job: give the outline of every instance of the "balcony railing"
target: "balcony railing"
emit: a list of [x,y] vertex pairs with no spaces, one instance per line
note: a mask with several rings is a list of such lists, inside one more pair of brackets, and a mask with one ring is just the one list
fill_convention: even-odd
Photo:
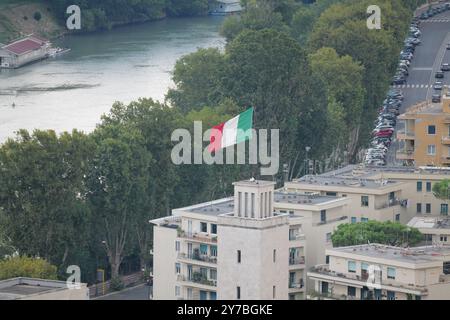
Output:
[[400,205],[401,204],[401,200],[397,199],[390,199],[390,200],[384,203],[377,205],[375,205],[375,209],[378,210],[387,208]]
[[397,139],[400,140],[414,140],[415,138],[415,133],[413,132],[398,131],[397,134]]
[[[317,265],[319,266],[312,267],[310,271],[315,273],[322,274],[327,276],[338,277],[344,279],[360,281],[365,282],[367,281],[368,277],[367,273],[358,274],[342,273],[331,271],[328,267],[328,265]],[[428,289],[424,286],[409,284],[402,283],[391,280],[383,279],[384,280],[379,279],[380,285],[411,290],[419,291],[423,294],[427,293]]]
[[298,281],[300,282],[290,282],[289,284],[289,288],[292,289],[302,289],[304,286],[304,282],[302,281]]
[[443,136],[442,139],[442,143],[448,145],[446,144],[450,144],[450,136]]
[[185,259],[189,260],[198,261],[209,263],[213,263],[216,264],[217,262],[217,257],[208,255],[198,254],[192,253],[194,254],[179,253],[178,256],[179,259]]
[[298,265],[305,264],[305,257],[303,256],[301,256],[299,257],[294,258],[290,257],[289,260],[289,265]]
[[177,276],[177,280],[183,282],[188,282],[195,283],[203,285],[216,287],[217,285],[217,280],[212,280],[207,278],[204,274],[195,272],[189,277],[187,277],[183,275],[179,275]]
[[182,230],[178,230],[178,237],[186,239],[193,240],[200,242],[213,243],[217,243],[217,235],[208,235],[196,233],[192,233],[186,232]]
[[348,216],[340,216],[342,217],[338,217],[333,219],[328,219],[324,221],[322,221],[315,223],[315,226],[323,225],[336,222],[346,220],[348,219]]
[[400,160],[414,160],[414,150],[399,150],[401,151],[397,151],[396,156],[397,159]]
[[289,240],[292,241],[305,240],[306,238],[304,234],[300,234],[301,233],[297,234],[289,234]]

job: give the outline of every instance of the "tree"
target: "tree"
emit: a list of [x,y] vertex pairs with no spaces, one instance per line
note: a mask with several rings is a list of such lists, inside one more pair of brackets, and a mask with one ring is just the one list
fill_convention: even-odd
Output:
[[423,240],[423,236],[418,229],[409,227],[396,222],[386,221],[388,222],[371,221],[367,222],[363,222],[350,224],[340,224],[332,236],[332,242],[334,247],[348,246],[371,243],[376,243],[394,246],[413,246],[419,243]]
[[[363,86],[363,75],[364,69],[361,64],[356,62],[348,55],[340,57],[333,48],[322,47],[317,51],[309,56],[312,71],[316,77],[320,79],[326,92],[327,98],[341,105],[343,109],[343,115],[346,127],[344,130],[337,132],[333,129],[333,135],[336,134],[343,136],[344,147],[346,151],[347,157],[346,161],[347,163],[354,159],[356,153],[359,140],[360,125],[361,121],[365,92]],[[335,147],[338,145],[328,144]],[[331,126],[326,127],[331,129]],[[332,121],[335,120],[328,118]]]
[[105,248],[111,268],[112,278],[117,278],[119,274],[119,269],[124,257],[134,249],[131,240],[137,223],[148,223],[139,219],[139,211],[146,209],[146,199],[148,192],[149,167],[152,160],[150,154],[145,150],[143,136],[137,131],[121,126],[102,126],[95,131],[94,138],[98,144],[98,148],[89,170],[87,181],[89,191],[88,198],[93,216],[93,222],[96,226]]
[[3,212],[2,221],[6,235],[11,239],[13,245],[22,254],[43,257],[51,263],[60,266],[62,270],[66,264],[78,264],[78,255],[86,249],[88,230],[89,213],[84,196],[86,192],[83,178],[86,173],[94,147],[91,140],[84,134],[74,130],[72,134],[64,133],[58,136],[52,131],[41,131],[37,130],[31,135],[23,129],[15,139],[9,139],[0,147],[0,170],[2,178],[0,182],[0,208]]
[[433,193],[433,195],[437,198],[445,201],[449,201],[450,199],[450,188],[449,183],[450,185],[450,181],[449,179],[445,179],[443,180],[438,182],[434,184],[432,189]]
[[17,256],[15,257],[7,258],[3,260],[0,260],[0,280],[2,280],[19,277],[26,277],[42,279],[46,279],[57,280],[57,270],[56,266],[52,265],[43,259],[27,257],[28,256]]
[[196,52],[185,56],[178,60],[174,68],[173,79],[176,85],[176,89],[170,89],[166,98],[170,103],[178,108],[185,113],[191,110],[198,110],[203,107],[218,104],[220,95],[219,92],[220,84],[219,82],[222,75],[225,61],[224,56],[220,53],[218,49],[212,48],[207,49],[200,49]]

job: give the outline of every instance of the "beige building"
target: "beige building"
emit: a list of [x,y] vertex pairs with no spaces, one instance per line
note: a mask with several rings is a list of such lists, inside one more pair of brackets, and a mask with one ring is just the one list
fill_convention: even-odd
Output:
[[173,210],[172,216],[153,220],[154,228],[154,299],[186,299],[203,300],[226,299],[304,299],[307,285],[305,269],[326,261],[325,250],[332,247],[331,234],[339,224],[348,222],[347,211],[350,200],[342,197],[326,196],[281,190],[275,191],[273,182],[248,180],[235,183],[235,193],[233,197]]
[[[367,167],[363,165],[350,165],[341,169],[323,174],[318,176],[304,177],[287,184],[290,188],[298,190],[313,190],[322,194],[336,195],[353,198],[349,215],[350,220],[360,221],[359,216],[365,221],[367,219],[396,221],[398,217],[401,223],[406,224],[414,217],[419,215],[439,217],[448,215],[448,201],[439,199],[434,196],[432,190],[434,184],[445,179],[450,179],[450,168],[422,167],[405,167],[401,166],[391,167]],[[369,198],[368,206],[361,206],[367,203],[363,195]]]
[[427,217],[419,216],[413,218],[407,225],[411,227],[417,228],[424,236],[424,243],[428,245],[450,245],[450,218],[438,217]]
[[336,299],[391,300],[424,299],[431,300],[438,299],[445,300],[450,299],[450,246],[434,246],[411,248],[407,249],[374,244],[362,245],[330,249],[326,252],[329,257],[329,264],[318,265],[308,272],[308,278],[315,281],[315,289],[308,297],[312,299]]
[[69,289],[66,282],[62,281],[38,279],[19,277],[21,278],[16,278],[0,281],[0,300],[89,300],[89,291],[87,285],[82,283],[79,289],[77,288]]
[[399,116],[399,119],[403,121],[404,125],[404,130],[397,132],[397,138],[404,147],[396,153],[397,160],[403,160],[408,164],[418,166],[426,166],[449,167],[450,163],[450,94],[444,93],[442,97],[442,102],[438,103],[424,102],[412,107],[405,113]]

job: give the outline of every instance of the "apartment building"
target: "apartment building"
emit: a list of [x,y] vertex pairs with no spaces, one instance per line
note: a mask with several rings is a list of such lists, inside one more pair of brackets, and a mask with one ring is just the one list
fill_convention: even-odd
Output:
[[154,299],[187,299],[192,300],[237,299],[304,299],[307,286],[306,273],[307,268],[326,261],[325,250],[331,247],[331,234],[339,224],[348,222],[347,210],[350,200],[342,197],[292,192],[283,189],[275,191],[273,182],[252,180],[238,182],[234,184],[234,196],[209,202],[172,210],[171,216],[153,220],[154,228]]
[[407,202],[401,193],[406,183],[384,179],[363,179],[351,177],[338,176],[328,175],[314,176],[309,175],[285,184],[285,189],[299,192],[314,193],[319,193],[323,195],[343,197],[350,199],[350,204],[348,208],[349,220],[353,223],[371,220],[384,221],[396,221],[404,223],[408,222],[409,220],[406,214],[406,208]]
[[433,103],[429,101],[423,102],[410,108],[403,114],[398,117],[404,124],[404,130],[397,132],[397,138],[404,147],[396,153],[396,158],[410,165],[421,166],[426,166],[449,167],[450,163],[450,96],[448,92],[445,92],[442,97],[441,103]]
[[427,245],[450,245],[450,218],[434,217],[427,217],[419,216],[413,218],[407,225],[411,227],[417,228],[424,236],[424,243]]
[[308,278],[315,281],[315,288],[308,298],[315,299],[336,299],[349,300],[353,299],[378,300],[440,299],[445,300],[450,299],[450,246],[431,246],[406,249],[375,244],[362,245],[336,248],[325,251],[329,258],[329,264],[318,265],[308,272]]

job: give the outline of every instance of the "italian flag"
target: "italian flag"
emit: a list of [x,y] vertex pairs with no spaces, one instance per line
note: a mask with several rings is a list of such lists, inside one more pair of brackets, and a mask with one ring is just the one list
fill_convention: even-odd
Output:
[[225,122],[213,127],[211,132],[210,139],[209,152],[212,152],[243,142],[252,138],[253,108],[254,107],[250,107],[249,109],[235,117]]

